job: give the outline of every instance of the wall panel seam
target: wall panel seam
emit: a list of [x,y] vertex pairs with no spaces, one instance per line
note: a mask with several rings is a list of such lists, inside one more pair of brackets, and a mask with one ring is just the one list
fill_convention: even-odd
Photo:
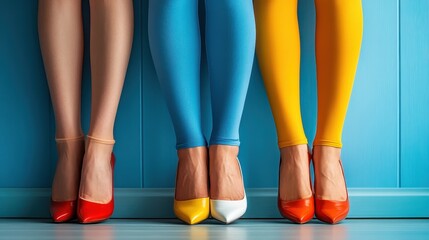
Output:
[[401,146],[401,110],[401,55],[401,7],[400,9],[401,4],[401,0],[397,0],[397,120],[398,127],[397,144],[397,187],[401,189],[401,153],[402,155]]
[[140,186],[142,188],[144,188],[144,137],[143,133],[144,129],[144,121],[143,117],[144,99],[143,95],[144,91],[143,77],[144,75],[143,71],[144,67],[144,51],[142,42],[143,40],[143,13],[144,9],[143,4],[140,0],[140,7],[139,5],[140,11],[140,15],[139,19],[140,25],[140,36],[139,41],[140,39],[139,45],[140,43],[140,52],[141,56],[140,57],[141,61],[140,72],[140,79],[139,77],[140,85],[140,110],[139,108],[140,117],[140,168],[141,173]]

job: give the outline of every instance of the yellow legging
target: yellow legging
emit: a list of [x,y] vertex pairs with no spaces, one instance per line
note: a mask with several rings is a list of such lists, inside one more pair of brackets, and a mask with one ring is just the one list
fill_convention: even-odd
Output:
[[[341,138],[342,130],[351,93],[359,56],[363,27],[363,22],[361,0],[315,0],[316,12],[316,54],[318,98],[318,111],[316,136],[313,145],[322,145],[336,147],[342,147]],[[300,91],[299,87],[300,65],[300,42],[297,11],[297,0],[254,0],[257,31],[257,53],[260,67],[277,128],[279,148],[307,143],[302,123],[300,108]]]

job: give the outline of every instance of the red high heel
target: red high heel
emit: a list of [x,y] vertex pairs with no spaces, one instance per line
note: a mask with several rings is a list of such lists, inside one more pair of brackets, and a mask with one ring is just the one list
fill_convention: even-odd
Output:
[[[278,208],[280,212],[283,217],[288,219],[293,222],[301,224],[305,223],[311,220],[314,216],[314,200],[313,195],[310,197],[302,199],[292,200],[285,201],[280,199],[280,188],[278,194]],[[311,159],[311,155],[309,153],[309,164]],[[311,186],[311,176],[309,180],[310,182],[310,188]],[[280,172],[280,167],[279,170]]]
[[76,209],[76,200],[70,201],[55,201],[51,199],[50,211],[51,215],[52,218],[54,222],[59,223],[68,221],[74,218],[75,217]]
[[[51,197],[50,210],[51,216],[54,222],[58,223],[65,222],[72,220],[76,215],[76,208],[77,202],[76,200],[68,201],[54,201]],[[55,139],[57,143],[59,143],[69,141],[79,141],[84,139],[84,136],[78,136],[80,137],[68,138],[57,138]]]
[[[113,153],[112,152],[111,156],[112,180],[112,196],[109,202],[104,204],[100,203],[93,202],[83,199],[80,197],[78,198],[77,207],[77,215],[79,223],[97,223],[109,219],[113,213],[114,207],[114,202],[113,179],[113,174],[115,162],[115,157]],[[104,140],[88,136],[88,138],[96,142],[104,144],[114,144],[114,140]]]
[[[315,214],[318,219],[326,223],[335,224],[346,218],[349,211],[349,201],[347,187],[345,184],[347,199],[344,201],[329,200],[325,200],[318,198],[316,193],[315,202]],[[342,164],[340,159],[339,161],[344,179],[345,182],[344,172]],[[315,190],[316,188],[316,180],[315,182]]]

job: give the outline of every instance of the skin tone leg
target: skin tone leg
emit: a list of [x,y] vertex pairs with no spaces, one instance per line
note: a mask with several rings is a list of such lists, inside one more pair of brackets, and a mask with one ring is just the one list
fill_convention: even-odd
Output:
[[242,180],[241,172],[236,158],[238,156],[239,148],[238,146],[220,145],[211,145],[209,149],[209,168],[214,170],[210,172],[210,198],[218,200],[239,200],[243,199],[244,195],[244,184]]
[[[69,0],[39,0],[38,19],[40,44],[43,58],[55,115],[56,127],[56,138],[75,138],[83,135],[81,124],[81,83],[83,52],[83,32],[81,6],[81,1]],[[58,151],[58,156],[57,165],[52,187],[52,199],[55,201],[67,201],[76,200],[78,190],[80,174],[80,168],[84,152],[84,144],[83,140],[65,141],[60,141],[57,143]]]
[[280,149],[282,161],[280,165],[280,174],[279,178],[280,182],[279,190],[280,198],[286,201],[307,198],[312,196],[312,190],[310,186],[310,174],[309,167],[308,148],[306,144],[302,144],[300,145],[285,147]]
[[316,189],[318,196],[316,197],[328,200],[336,200],[343,201],[347,199],[347,193],[346,195],[344,176],[343,178],[341,166],[338,162],[340,158],[341,152],[341,148],[338,148],[326,146],[314,146],[313,153],[313,157],[315,169],[315,177],[317,180]]
[[208,197],[208,166],[207,168],[208,160],[208,152],[206,147],[197,147],[193,148],[178,149],[178,158],[179,158],[177,174],[176,191],[175,199],[180,201],[181,200],[188,200],[198,198],[203,198]]
[[[132,44],[133,30],[133,4],[132,0],[108,1],[90,0],[91,29],[90,49],[91,60],[92,94],[91,117],[89,135],[97,138],[109,140],[113,139],[113,129],[118,106],[124,81]],[[114,145],[104,144],[89,140],[87,143],[85,156],[83,162],[80,190],[79,196],[84,199],[100,203],[106,203],[110,201],[112,196],[112,170],[110,165],[111,153]]]

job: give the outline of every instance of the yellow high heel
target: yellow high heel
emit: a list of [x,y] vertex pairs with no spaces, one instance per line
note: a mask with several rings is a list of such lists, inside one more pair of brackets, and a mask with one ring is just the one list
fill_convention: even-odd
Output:
[[209,204],[209,197],[204,198],[200,198],[187,200],[174,200],[174,212],[177,217],[181,220],[191,225],[196,224],[208,218],[210,209]]

